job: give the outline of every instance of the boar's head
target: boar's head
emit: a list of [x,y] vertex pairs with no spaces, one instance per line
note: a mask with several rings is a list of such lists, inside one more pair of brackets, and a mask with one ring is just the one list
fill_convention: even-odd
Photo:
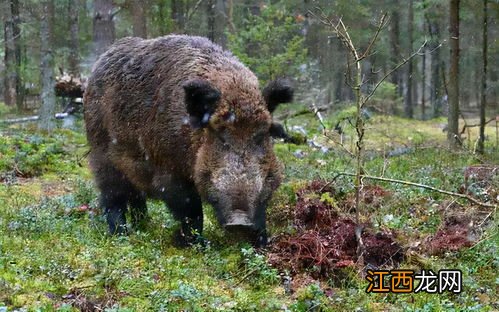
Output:
[[266,207],[273,191],[281,184],[280,168],[273,151],[271,136],[278,124],[272,123],[271,114],[279,104],[292,101],[293,90],[287,81],[280,79],[272,82],[262,90],[228,89],[224,92],[220,91],[204,79],[192,79],[183,84],[186,104],[190,124],[200,136],[194,171],[194,179],[196,186],[202,197],[214,207],[219,222],[226,230],[260,245],[266,245]]

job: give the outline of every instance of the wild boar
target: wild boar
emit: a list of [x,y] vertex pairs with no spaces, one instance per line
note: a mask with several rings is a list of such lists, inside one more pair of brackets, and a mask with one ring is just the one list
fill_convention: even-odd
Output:
[[279,79],[272,82],[261,91],[257,77],[234,56],[206,38],[181,35],[171,35],[154,39],[125,38],[118,41],[102,54],[94,66],[84,96],[84,115],[88,140],[91,150],[89,156],[90,166],[101,194],[101,205],[105,212],[110,233],[126,233],[126,212],[129,205],[132,226],[138,227],[147,220],[146,197],[162,199],[181,224],[178,234],[179,244],[191,243],[198,239],[203,227],[202,200],[213,206],[219,223],[228,231],[242,234],[261,247],[267,243],[266,222],[266,207],[273,192],[281,182],[280,166],[274,154],[271,137],[272,132],[282,137],[282,126],[272,122],[271,114],[278,105],[292,100],[293,89],[287,80]]

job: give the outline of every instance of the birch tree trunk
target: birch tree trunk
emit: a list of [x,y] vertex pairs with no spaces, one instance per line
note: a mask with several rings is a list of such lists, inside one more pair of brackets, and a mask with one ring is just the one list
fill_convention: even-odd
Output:
[[94,3],[93,30],[93,40],[95,56],[97,57],[104,52],[115,40],[114,9],[113,0],[95,0]]
[[54,61],[52,48],[53,46],[53,28],[54,6],[53,0],[48,0],[41,3],[42,9],[42,13],[40,26],[41,66],[41,80],[42,86],[40,116],[38,128],[43,130],[50,131],[55,127],[55,122],[54,118],[55,112],[55,92],[54,88],[55,84],[54,75]]
[[143,38],[147,38],[146,17],[146,13],[147,1],[135,0],[131,0],[130,7],[132,19],[133,36]]
[[78,16],[79,10],[79,2],[77,1],[69,0],[68,3],[69,18],[70,38],[70,48],[68,60],[69,67],[68,72],[74,77],[80,77],[80,71],[79,64],[80,60],[79,55],[79,20]]

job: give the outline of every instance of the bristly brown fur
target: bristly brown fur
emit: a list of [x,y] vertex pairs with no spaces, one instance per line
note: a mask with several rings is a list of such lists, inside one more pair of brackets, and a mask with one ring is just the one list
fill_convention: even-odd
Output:
[[147,151],[155,164],[166,167],[187,178],[193,175],[195,153],[201,136],[196,136],[185,122],[186,112],[181,85],[183,81],[197,77],[206,79],[219,89],[224,96],[211,122],[217,124],[223,115],[231,109],[243,119],[270,119],[260,92],[257,77],[228,52],[223,51],[204,37],[168,36],[157,39],[145,40],[137,38],[124,38],[115,43],[112,48],[101,57],[94,67],[93,74],[85,94],[85,116],[91,145],[95,148],[107,147],[108,156],[137,185],[146,186],[144,174],[148,171],[128,162]]
[[[269,135],[265,134],[261,142],[255,145],[253,137],[263,131],[269,132],[272,121],[268,106],[263,97],[256,76],[228,52],[204,38],[179,35],[174,35],[148,40],[137,38],[125,38],[118,41],[100,57],[94,66],[84,97],[86,127],[88,139],[91,146],[90,164],[103,195],[103,201],[106,211],[125,210],[127,201],[132,205],[129,193],[135,194],[135,204],[145,208],[145,196],[158,197],[166,201],[177,217],[197,217],[201,208],[200,196],[209,201],[215,191],[211,183],[213,175],[228,170],[221,170],[227,143],[221,144],[218,139],[222,133],[230,137],[230,144],[237,155],[244,155],[240,163],[254,162],[247,168],[258,171],[255,176],[264,180],[264,185],[255,201],[259,205],[265,205],[272,192],[280,183],[279,166],[273,153]],[[289,87],[284,97],[265,94],[270,98],[279,100],[289,95]],[[203,107],[196,107],[197,103],[203,101],[203,95],[206,102]],[[188,204],[182,203],[183,197],[187,200]],[[252,190],[239,189],[243,193]],[[186,93],[192,92],[189,100]],[[109,220],[112,233],[114,227]],[[228,202],[236,202],[232,197]],[[238,193],[232,190],[225,193]],[[273,108],[279,103],[273,102]],[[250,186],[250,182],[241,185]],[[203,115],[203,108],[208,112]]]

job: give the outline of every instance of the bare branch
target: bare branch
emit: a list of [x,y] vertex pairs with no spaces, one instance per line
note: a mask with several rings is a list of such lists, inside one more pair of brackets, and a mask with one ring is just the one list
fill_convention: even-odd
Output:
[[118,13],[120,13],[122,11],[122,7],[118,7],[120,8],[115,8],[111,13],[110,15],[112,20]]
[[187,18],[186,22],[190,21],[190,20],[194,14],[197,10],[200,5],[203,1],[204,0],[199,0],[194,6],[190,12],[188,13],[186,18]]
[[386,26],[388,22],[387,17],[387,13],[384,13],[381,18],[377,27],[375,34],[370,42],[368,46],[362,55],[359,60],[362,59],[363,59],[369,56],[370,51],[374,45],[382,29]]
[[312,101],[311,106],[313,110],[314,116],[316,116],[321,125],[323,129],[323,133],[325,133],[326,129],[322,115],[319,109],[315,104],[315,102],[313,102]]
[[[308,114],[314,114],[315,116],[315,111],[308,108],[295,112],[291,113],[289,112],[279,116],[275,116],[274,119],[279,120],[279,121],[291,119],[297,117]],[[327,110],[327,107],[323,106],[319,107],[317,107],[318,112],[323,112]]]
[[413,53],[406,59],[405,59],[390,70],[379,80],[373,89],[363,100],[361,106],[364,106],[375,93],[377,89],[381,84],[384,81],[394,72],[404,65],[413,58],[421,53],[422,49],[426,46],[427,42],[426,40],[419,48],[418,50]]
[[334,23],[331,19],[330,20],[320,7],[315,8],[320,14],[320,16],[309,10],[308,12],[315,17],[319,19],[320,22],[327,26],[332,27],[333,31],[342,42],[347,48],[354,57],[356,64],[359,60],[359,56],[357,51],[352,41],[345,25],[343,22],[341,17],[339,18],[338,23]]
[[[468,195],[453,192],[422,184],[408,181],[394,179],[374,176],[362,175],[362,178],[366,179],[382,181],[387,182],[413,186],[430,190],[440,193],[448,195],[465,199],[475,204],[483,207],[494,208],[498,208],[498,206],[496,205],[481,202],[474,198]],[[357,176],[353,173],[342,172],[338,175]]]
[[[430,53],[432,53],[438,49],[442,47],[442,43],[439,43],[436,47],[430,50],[428,50],[428,53],[432,54]],[[425,38],[425,42],[427,41]]]
[[[461,116],[464,121],[465,124],[464,124],[462,129],[460,133],[460,134],[464,134],[467,128],[479,127],[481,125],[479,124],[474,124],[468,125],[466,122],[465,118],[462,116]],[[494,117],[484,123],[486,125],[497,119]]]
[[354,158],[357,156],[349,150],[341,141],[339,143],[338,141],[334,139],[335,138],[327,133],[324,133],[324,136],[343,149],[350,157]]

